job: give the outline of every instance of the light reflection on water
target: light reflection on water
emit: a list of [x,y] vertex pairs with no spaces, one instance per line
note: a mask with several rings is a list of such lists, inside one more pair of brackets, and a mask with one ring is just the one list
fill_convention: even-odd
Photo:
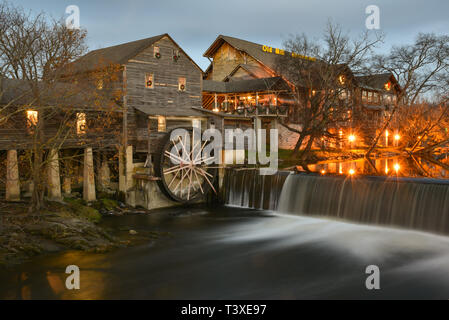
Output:
[[426,177],[440,179],[449,179],[449,161],[446,155],[439,159],[430,157],[394,157],[363,159],[365,158],[349,161],[327,162],[321,162],[316,164],[312,164],[302,167],[298,167],[299,170],[306,170],[322,174],[352,175],[350,174],[367,175],[398,176],[405,177]]
[[[128,226],[140,232],[155,230],[171,232],[174,236],[136,247],[123,249],[104,254],[94,254],[78,252],[65,252],[37,258],[8,272],[0,272],[0,298],[46,299],[232,299],[359,298],[363,299],[390,298],[449,298],[449,238],[417,232],[345,223],[331,220],[281,214],[270,212],[224,207],[210,209],[171,209],[148,215],[136,215],[110,218],[104,223],[110,227]],[[368,264],[377,264],[381,271],[381,290],[374,292],[365,289],[365,269]],[[81,272],[81,290],[69,291],[64,288],[66,276],[65,267],[71,264],[79,265]]]

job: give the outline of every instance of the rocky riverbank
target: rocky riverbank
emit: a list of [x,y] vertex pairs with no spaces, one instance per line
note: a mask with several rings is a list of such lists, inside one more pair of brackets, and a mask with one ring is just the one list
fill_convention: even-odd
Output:
[[[132,211],[124,205],[112,199],[104,198],[89,204],[80,199],[68,198],[61,202],[50,202],[45,210],[32,214],[28,213],[28,202],[10,203],[0,202],[0,267],[6,267],[18,264],[36,255],[71,249],[93,252],[106,252],[120,247],[124,247],[133,244],[134,240],[140,243],[145,235],[138,234],[133,230],[116,232],[102,228],[98,224],[104,216],[128,214]],[[148,235],[152,240],[155,235]]]

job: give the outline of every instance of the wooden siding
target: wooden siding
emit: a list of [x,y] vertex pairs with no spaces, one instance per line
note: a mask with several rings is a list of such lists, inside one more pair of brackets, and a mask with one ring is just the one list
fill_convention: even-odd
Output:
[[[128,131],[128,144],[134,144],[147,138],[147,134],[143,133],[147,130],[147,120],[148,114],[153,115],[167,115],[188,116],[194,114],[191,107],[195,106],[200,107],[202,95],[202,72],[168,37],[164,37],[140,53],[126,64],[126,105],[128,109],[127,119]],[[154,80],[154,88],[145,88],[145,74],[153,74]],[[178,79],[181,77],[186,78],[186,91],[179,91],[178,86]],[[154,55],[154,46],[158,46],[161,56],[158,60]],[[180,56],[178,60],[174,62],[173,55],[174,50],[179,50]],[[151,128],[157,131],[157,124],[152,123]],[[137,110],[136,108],[145,109],[146,114]]]
[[[76,132],[76,117],[74,111],[70,117],[73,122],[73,127],[69,128],[65,126],[61,128],[61,123],[68,122],[64,119],[68,114],[59,114],[55,113],[50,117],[44,120],[43,133],[43,148],[51,148],[61,145],[61,149],[70,148],[81,148],[87,146],[97,148],[114,148],[121,143],[121,113],[115,112],[95,112],[82,110],[86,114],[87,130],[85,134],[78,135]],[[25,110],[10,118],[9,121],[0,126],[0,150],[20,149],[18,150],[29,149],[33,147],[34,139],[33,130],[28,128]]]
[[239,64],[247,64],[256,66],[260,66],[260,63],[252,57],[237,50],[233,47],[226,43],[222,43],[224,44],[218,49],[213,57],[213,68],[211,80],[219,81],[223,81]]

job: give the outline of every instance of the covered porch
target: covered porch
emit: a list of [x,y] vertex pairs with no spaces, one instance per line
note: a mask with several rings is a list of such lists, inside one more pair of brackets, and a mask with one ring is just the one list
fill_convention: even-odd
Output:
[[293,106],[294,102],[291,96],[291,90],[285,81],[280,77],[273,77],[269,78],[264,78],[223,82],[208,80],[203,80],[203,99],[202,108],[225,117],[236,116],[247,118],[258,117],[284,117],[288,116],[289,110]]

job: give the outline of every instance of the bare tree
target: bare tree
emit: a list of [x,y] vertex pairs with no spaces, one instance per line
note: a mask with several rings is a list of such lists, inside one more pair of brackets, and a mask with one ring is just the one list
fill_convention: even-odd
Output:
[[[440,36],[433,34],[419,34],[413,44],[401,46],[393,46],[389,54],[374,56],[371,69],[377,72],[389,72],[395,75],[401,87],[401,92],[383,126],[373,141],[366,154],[367,158],[375,148],[382,134],[389,126],[398,110],[402,110],[407,112],[407,106],[413,106],[420,102],[420,99],[433,100],[439,95],[448,93],[444,81],[446,79],[449,65],[449,36],[444,35]],[[419,144],[426,134],[426,130],[424,130],[417,142]],[[444,109],[442,114],[447,113]]]
[[[101,134],[92,132],[96,128],[106,134],[114,135],[113,128],[118,106],[115,102],[120,100],[119,88],[114,87],[118,71],[117,66],[111,65],[97,72],[89,74],[76,74],[71,71],[72,61],[84,54],[87,48],[85,44],[86,30],[69,29],[60,21],[51,19],[44,14],[32,15],[3,1],[0,5],[0,77],[2,83],[0,90],[0,126],[22,128],[22,139],[16,139],[17,149],[26,149],[26,159],[29,163],[31,179],[34,186],[32,197],[32,210],[38,210],[44,206],[44,194],[48,185],[45,173],[45,169],[51,159],[50,152],[57,152],[67,143],[84,147],[101,142]],[[80,132],[79,116],[88,117],[90,112],[91,117],[82,119],[83,127],[87,126],[91,132]],[[23,115],[31,110],[33,114],[26,124],[23,120]]]
[[292,86],[295,105],[291,111],[291,115],[282,125],[293,132],[299,133],[299,137],[293,151],[292,156],[297,156],[303,143],[307,140],[307,144],[302,153],[301,160],[305,159],[315,140],[320,137],[329,139],[338,140],[339,136],[334,131],[330,130],[340,124],[350,123],[354,113],[354,100],[351,94],[355,86],[353,73],[362,70],[371,51],[382,39],[382,35],[365,33],[353,40],[342,31],[340,27],[329,22],[323,36],[323,40],[311,40],[305,35],[293,36],[284,43],[286,53],[278,59],[278,70]]

